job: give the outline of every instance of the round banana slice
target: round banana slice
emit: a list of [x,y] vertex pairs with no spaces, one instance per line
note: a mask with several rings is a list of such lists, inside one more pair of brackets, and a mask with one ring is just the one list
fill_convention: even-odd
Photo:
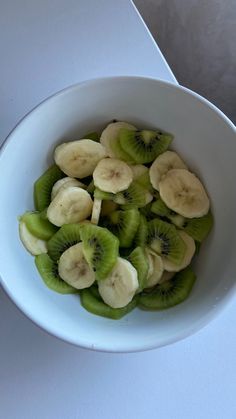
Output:
[[116,141],[118,140],[120,130],[124,128],[127,129],[132,130],[136,130],[136,127],[128,123],[124,122],[113,122],[115,123],[110,123],[103,131],[101,135],[100,141],[102,145],[106,148],[107,153],[109,157],[116,157],[111,147],[111,142]]
[[95,280],[95,274],[93,270],[89,266],[83,254],[83,246],[81,242],[72,246],[65,251],[61,256],[58,263],[58,272],[60,277],[66,282],[70,285],[77,289],[83,289],[91,286]]
[[95,224],[97,225],[99,221],[101,210],[102,200],[100,199],[94,198],[92,213],[91,219],[91,223]]
[[25,248],[34,256],[39,255],[43,253],[47,253],[47,250],[46,241],[37,238],[31,234],[27,228],[25,223],[24,221],[20,221],[19,226],[19,232],[20,238]]
[[155,285],[160,282],[164,270],[162,258],[161,257],[150,250],[148,250],[149,253],[152,259],[153,267],[153,271],[151,275],[149,276],[148,276],[145,288],[149,288],[154,286]]
[[66,175],[71,177],[82,178],[86,177],[92,174],[98,162],[102,159],[107,156],[107,153],[105,147],[99,143],[88,139],[83,139],[70,142],[64,143],[56,147],[54,154],[54,158],[55,162]]
[[186,252],[182,261],[181,265],[177,265],[173,263],[166,258],[162,257],[164,269],[169,272],[178,272],[182,270],[187,267],[190,263],[195,252],[196,248],[195,243],[192,237],[187,234],[187,233],[183,231],[179,231],[179,234],[185,243],[186,245]]
[[107,278],[103,280],[99,281],[98,285],[100,294],[105,303],[114,308],[118,308],[125,307],[133,298],[139,286],[137,275],[137,271],[130,262],[122,258],[118,257],[117,261],[114,267]]
[[47,217],[50,222],[55,225],[59,227],[64,224],[75,223],[85,220],[86,218],[90,216],[92,210],[93,202],[88,192],[83,189],[78,187],[71,186],[69,187],[58,192],[58,193],[50,204],[47,210]]
[[65,189],[70,186],[76,186],[81,188],[84,189],[86,188],[86,185],[74,178],[69,177],[65,177],[57,181],[54,185],[52,189],[51,196],[51,200],[53,200],[59,191]]
[[166,174],[169,170],[176,169],[187,169],[186,165],[179,156],[176,152],[170,151],[166,151],[157,157],[152,164],[149,170],[150,180],[152,185],[154,189],[159,190],[159,183],[161,179],[163,179]]
[[209,199],[203,186],[199,179],[192,173],[184,169],[174,169],[169,171],[159,184],[160,191],[160,195],[165,204],[172,210],[186,218],[196,218],[204,216],[208,213],[210,205]]
[[124,162],[118,159],[108,158],[100,160],[93,173],[93,177],[95,186],[102,190],[102,191],[114,193],[115,194],[128,188],[133,180],[133,176],[132,171],[128,165]]

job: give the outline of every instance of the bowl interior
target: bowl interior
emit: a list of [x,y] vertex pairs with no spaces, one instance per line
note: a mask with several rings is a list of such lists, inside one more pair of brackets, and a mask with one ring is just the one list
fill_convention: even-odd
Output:
[[[47,100],[26,117],[11,134],[2,151],[0,159],[1,169],[0,187],[2,198],[0,209],[0,273],[4,287],[16,303],[30,318],[50,332],[64,339],[84,347],[114,351],[142,350],[167,344],[188,335],[206,323],[226,301],[235,285],[236,260],[234,253],[236,238],[234,219],[236,211],[236,199],[234,191],[234,171],[236,150],[235,131],[233,126],[222,114],[196,95],[190,93],[185,89],[155,80],[140,78],[113,78],[87,82],[68,89]],[[162,312],[146,312],[137,309],[126,317],[118,321],[114,321],[94,316],[81,308],[78,296],[63,296],[55,293],[46,288],[36,270],[33,259],[22,246],[18,236],[18,224],[17,217],[27,209],[33,209],[33,184],[52,161],[52,156],[55,145],[63,141],[80,138],[87,131],[99,130],[114,118],[127,121],[139,127],[159,127],[174,134],[173,149],[179,152],[188,165],[203,181],[210,195],[215,221],[214,230],[202,248],[195,265],[197,281],[191,295],[183,304]]]

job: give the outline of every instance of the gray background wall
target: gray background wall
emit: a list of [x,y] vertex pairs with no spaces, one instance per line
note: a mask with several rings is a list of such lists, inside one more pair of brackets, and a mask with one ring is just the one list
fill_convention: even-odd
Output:
[[184,85],[196,91],[210,100],[225,112],[232,120],[236,123],[236,0],[135,0],[135,3],[160,47],[180,84]]

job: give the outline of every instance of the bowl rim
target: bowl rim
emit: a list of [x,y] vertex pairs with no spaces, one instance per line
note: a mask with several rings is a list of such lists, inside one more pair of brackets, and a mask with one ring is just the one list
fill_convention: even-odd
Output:
[[[0,275],[0,283],[7,294],[21,312],[37,326],[45,332],[54,337],[65,342],[84,349],[112,353],[121,353],[140,352],[150,350],[169,345],[182,340],[194,334],[204,327],[218,316],[220,312],[224,309],[229,301],[233,299],[236,289],[232,288],[217,305],[214,310],[206,315],[196,324],[181,333],[177,333],[164,341],[151,344],[142,343],[141,345],[136,343],[131,345],[116,345],[116,347],[101,343],[95,345],[86,341],[80,341],[72,337],[68,337],[61,331],[55,331],[54,328],[40,320],[37,315],[32,314],[28,308],[18,300],[17,296],[9,289],[8,285]],[[65,95],[76,89],[79,89],[83,86],[116,81],[122,81],[136,80],[159,83],[161,85],[166,86],[194,97],[204,105],[212,110],[236,133],[236,127],[232,121],[215,105],[207,99],[190,89],[178,84],[153,77],[130,75],[122,75],[118,76],[99,77],[85,80],[68,86],[54,93],[46,98],[26,113],[13,128],[7,136],[0,147],[0,162],[1,157],[16,131],[18,130],[19,126],[46,103],[53,101],[56,97]]]

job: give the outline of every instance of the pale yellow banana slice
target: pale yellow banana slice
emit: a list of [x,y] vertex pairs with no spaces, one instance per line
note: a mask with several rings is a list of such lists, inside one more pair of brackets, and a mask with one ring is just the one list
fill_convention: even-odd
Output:
[[181,265],[177,265],[170,261],[165,257],[162,257],[164,269],[169,272],[177,272],[187,267],[190,263],[195,252],[196,248],[195,243],[192,237],[190,237],[187,233],[183,231],[179,231],[179,234],[185,243],[186,245],[186,251],[182,262]]
[[148,249],[148,252],[152,259],[153,269],[153,271],[151,275],[147,277],[147,282],[145,286],[145,288],[149,288],[154,286],[158,283],[159,283],[163,274],[164,269],[163,264],[162,258],[153,252],[152,250]]
[[46,241],[39,239],[31,234],[27,228],[25,222],[21,221],[20,220],[19,227],[19,232],[20,238],[24,246],[31,254],[35,256],[43,253],[47,253],[47,250]]
[[160,180],[164,178],[168,171],[174,169],[187,169],[186,165],[179,156],[176,152],[170,151],[166,151],[157,157],[152,164],[149,170],[150,180],[152,185],[154,189],[159,190],[159,184]]
[[148,168],[145,166],[141,164],[137,164],[139,165],[130,165],[130,167],[133,173],[133,180],[137,179],[141,176],[148,172]]
[[66,175],[71,177],[82,178],[86,177],[92,174],[98,162],[102,159],[107,156],[106,148],[101,144],[97,142],[93,141],[89,139],[80,140],[64,143],[55,148],[54,157],[55,162]]
[[102,191],[114,193],[115,194],[128,188],[133,180],[133,176],[132,171],[128,165],[124,162],[118,159],[107,158],[99,161],[93,173],[93,177],[95,186],[102,190]]
[[160,195],[165,204],[172,210],[186,218],[196,218],[204,216],[208,213],[210,205],[209,199],[203,186],[199,179],[192,173],[184,169],[174,169],[169,171],[163,179],[159,182]]
[[50,222],[59,227],[64,224],[75,223],[82,221],[89,217],[92,211],[93,202],[88,192],[83,189],[78,187],[71,186],[69,187],[58,192],[58,193],[52,201],[49,206],[47,210],[47,216]]
[[111,147],[111,142],[116,141],[118,140],[120,130],[123,128],[131,130],[136,130],[136,127],[128,123],[124,122],[113,122],[115,123],[110,123],[103,131],[101,135],[100,141],[102,145],[106,148],[107,153],[109,157],[116,157]]
[[76,186],[81,188],[84,189],[86,188],[86,185],[74,178],[69,177],[65,177],[57,181],[54,185],[52,189],[51,196],[51,200],[53,200],[59,191],[65,189],[70,186]]
[[102,200],[95,198],[94,199],[92,213],[91,219],[91,223],[95,224],[97,225],[99,221],[101,210]]
[[65,251],[61,256],[59,260],[58,267],[59,276],[66,282],[72,286],[77,289],[83,289],[91,286],[95,280],[95,274],[93,270],[89,266],[83,254],[83,248],[82,243],[78,243],[72,246]]
[[164,271],[159,281],[160,284],[169,280],[173,278],[175,274],[175,272],[172,272]]
[[118,308],[125,307],[133,298],[139,286],[137,275],[137,271],[130,262],[122,258],[118,257],[117,261],[114,267],[106,279],[99,281],[98,285],[100,294],[105,303],[114,308]]

